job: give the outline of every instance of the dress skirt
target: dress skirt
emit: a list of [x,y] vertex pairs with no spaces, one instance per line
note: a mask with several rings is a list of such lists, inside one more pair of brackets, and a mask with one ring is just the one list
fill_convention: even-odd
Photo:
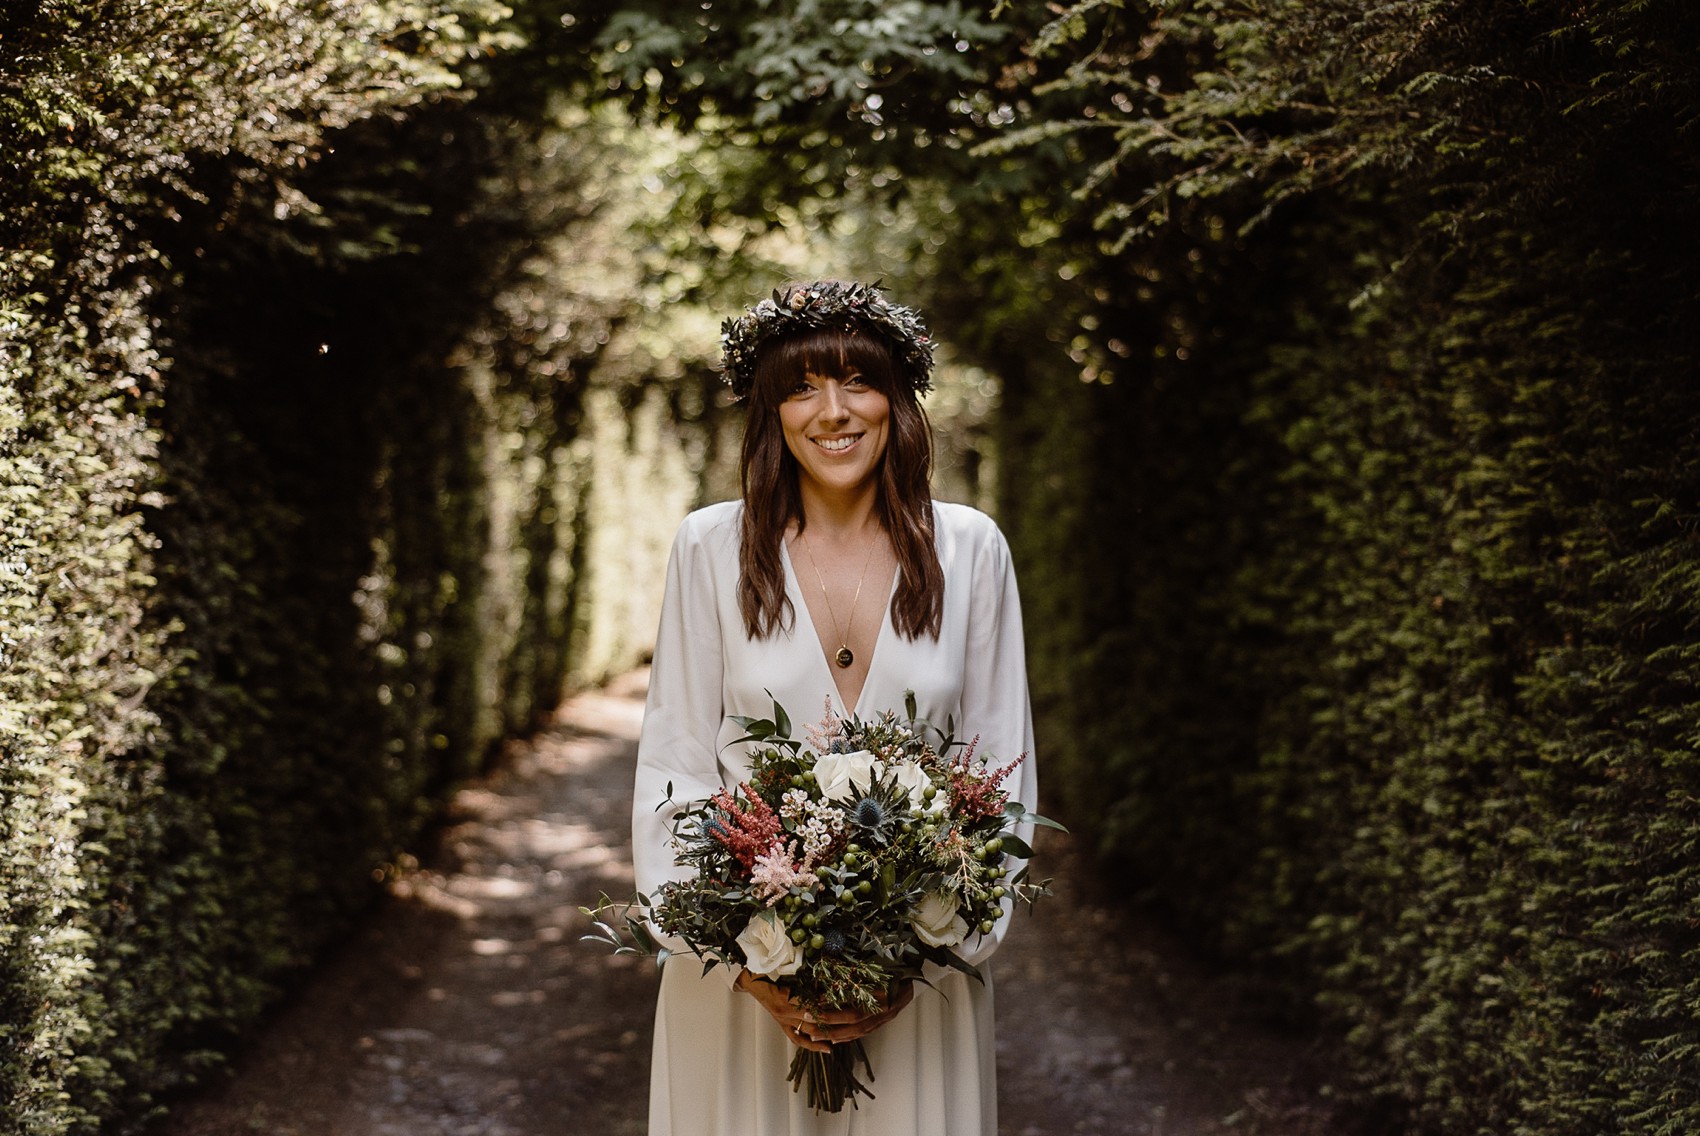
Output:
[[763,1136],[772,1132],[805,1136],[996,1136],[996,1093],[991,978],[984,985],[956,971],[942,971],[932,988],[918,984],[911,1005],[864,1040],[875,1078],[869,1085],[876,1098],[858,1097],[836,1114],[811,1111],[805,1091],[794,1092],[786,1074],[796,1049],[755,999],[732,988],[725,966],[703,977],[700,962],[681,956],[665,964],[657,1009],[650,1107],[650,1136]]

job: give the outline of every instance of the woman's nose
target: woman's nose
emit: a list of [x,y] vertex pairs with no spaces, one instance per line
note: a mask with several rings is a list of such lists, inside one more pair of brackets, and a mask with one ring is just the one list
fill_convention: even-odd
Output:
[[823,399],[821,407],[822,417],[834,420],[840,420],[847,417],[847,408],[843,392],[839,383],[835,381],[828,381],[823,388]]

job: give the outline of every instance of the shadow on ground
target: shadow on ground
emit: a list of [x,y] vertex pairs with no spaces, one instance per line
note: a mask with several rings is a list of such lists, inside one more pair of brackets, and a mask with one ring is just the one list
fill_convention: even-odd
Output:
[[[410,872],[358,936],[315,973],[239,1058],[229,1079],[178,1105],[151,1136],[411,1136],[639,1136],[643,1133],[655,971],[650,961],[612,955],[578,938],[589,928],[578,906],[630,893],[629,808],[644,675],[637,673],[568,703],[554,727],[514,750],[501,772],[456,796],[436,867]],[[1228,986],[1213,980],[1161,931],[1119,905],[1110,886],[1089,877],[1067,836],[1040,842],[1043,871],[1071,884],[1019,921],[997,958],[1001,1126],[1004,1136],[1228,1136],[1333,1136],[1337,1131],[1315,1093],[1314,1058],[1305,1044],[1250,1024]]]

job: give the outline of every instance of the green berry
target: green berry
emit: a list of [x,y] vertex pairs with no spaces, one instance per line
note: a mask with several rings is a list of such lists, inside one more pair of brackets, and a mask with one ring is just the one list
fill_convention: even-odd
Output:
[[995,926],[995,921],[990,919],[985,919],[979,925],[980,932],[984,934],[988,934],[992,932]]
[[824,947],[825,939],[823,934],[819,933],[814,933],[809,939],[808,945],[811,950],[818,951]]
[[809,936],[808,932],[802,927],[795,927],[790,932],[790,937],[792,941],[799,944],[805,941]]
[[857,884],[855,889],[858,894],[865,896],[871,893],[873,885],[871,881],[863,880]]

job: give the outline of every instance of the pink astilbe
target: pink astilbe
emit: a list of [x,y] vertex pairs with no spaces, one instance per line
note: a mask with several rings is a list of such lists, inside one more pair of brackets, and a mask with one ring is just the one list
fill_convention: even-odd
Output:
[[800,864],[794,862],[787,841],[776,839],[769,849],[756,859],[751,875],[754,894],[765,901],[766,906],[771,907],[794,887],[814,888],[820,883],[807,860]]
[[817,724],[807,727],[807,733],[810,745],[817,754],[824,754],[830,751],[832,743],[843,737],[843,725],[842,720],[833,709],[831,695],[825,698],[823,719]]
[[746,783],[739,786],[748,802],[742,806],[726,789],[717,790],[710,802],[719,813],[718,822],[709,829],[714,838],[729,850],[746,869],[750,869],[783,832],[782,822],[772,809]]
[[956,815],[969,820],[1002,814],[1007,795],[1000,786],[1028,757],[1026,753],[995,771],[976,769],[973,754],[979,740],[978,734],[953,763],[950,775],[952,810]]

